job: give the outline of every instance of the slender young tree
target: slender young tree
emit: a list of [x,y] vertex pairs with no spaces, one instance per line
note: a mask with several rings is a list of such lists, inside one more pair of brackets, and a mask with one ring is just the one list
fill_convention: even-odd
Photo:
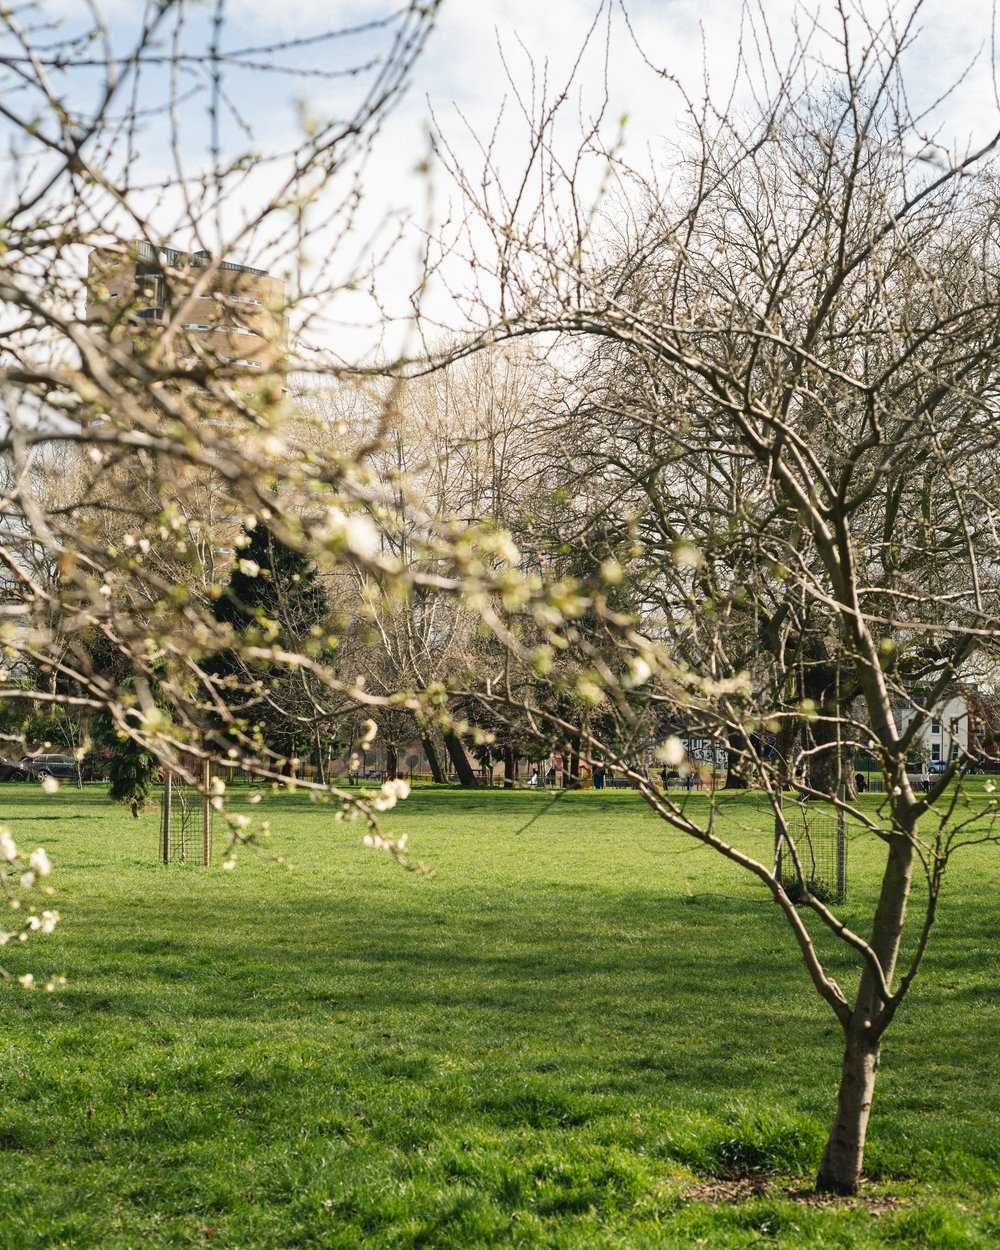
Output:
[[[619,740],[636,720],[626,692],[644,691],[647,705],[718,745],[741,770],[752,770],[772,802],[783,873],[748,842],[722,834],[713,800],[703,821],[633,769],[636,783],[663,820],[754,874],[784,916],[813,986],[843,1030],[842,1074],[836,1109],[817,1179],[819,1189],[851,1194],[858,1186],[882,1040],[914,983],[933,933],[948,867],[963,845],[996,839],[995,803],[949,798],[962,760],[952,758],[927,795],[914,790],[906,762],[936,708],[973,661],[993,660],[1000,637],[1000,558],[992,497],[997,474],[996,134],[977,150],[957,154],[930,142],[909,108],[904,68],[920,5],[867,26],[854,6],[835,4],[839,33],[818,29],[796,49],[791,68],[749,112],[692,103],[669,179],[628,168],[590,132],[578,160],[563,151],[553,110],[524,106],[523,117],[543,119],[531,132],[529,167],[514,183],[544,187],[544,201],[525,214],[489,149],[484,178],[453,168],[482,236],[499,241],[494,264],[480,250],[473,259],[484,282],[476,336],[561,335],[567,374],[568,411],[586,414],[577,441],[589,466],[605,466],[591,503],[636,535],[627,563],[629,579],[644,586],[625,624],[609,610],[607,593],[568,603],[547,640],[557,654],[577,645],[590,657],[579,693],[620,718]],[[812,891],[789,813],[792,781],[800,796],[824,803],[885,847],[879,896],[864,926],[853,925]],[[483,698],[494,706],[509,703],[627,769],[629,761],[578,715],[541,696],[532,706],[497,683]],[[878,758],[885,799],[877,809],[853,804],[845,773],[860,746]],[[589,213],[578,191],[587,154],[596,148],[616,187],[608,215]],[[852,956],[853,974],[838,981],[829,969],[836,947]],[[661,757],[677,762],[681,743],[667,735]],[[761,22],[756,47],[773,46]],[[582,614],[602,629],[579,629]]]

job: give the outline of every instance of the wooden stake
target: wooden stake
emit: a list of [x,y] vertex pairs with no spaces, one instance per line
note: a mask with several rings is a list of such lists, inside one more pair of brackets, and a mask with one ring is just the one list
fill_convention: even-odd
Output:
[[169,864],[170,856],[170,837],[172,794],[172,774],[167,770],[165,777],[162,807],[162,855],[164,864]]
[[211,800],[211,760],[205,760],[203,766],[203,867],[207,868],[211,867],[212,845],[212,814],[213,810]]

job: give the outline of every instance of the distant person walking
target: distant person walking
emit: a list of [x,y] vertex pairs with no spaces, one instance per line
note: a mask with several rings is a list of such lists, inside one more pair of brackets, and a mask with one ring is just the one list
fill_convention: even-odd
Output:
[[925,794],[929,792],[930,786],[930,770],[927,761],[923,761],[921,769],[920,780],[921,789]]

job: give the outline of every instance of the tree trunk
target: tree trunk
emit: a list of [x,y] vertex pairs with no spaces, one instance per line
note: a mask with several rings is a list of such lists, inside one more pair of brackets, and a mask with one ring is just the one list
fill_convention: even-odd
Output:
[[503,748],[504,780],[504,788],[513,788],[516,781],[516,762],[513,750],[509,745]]
[[[881,1034],[889,1020],[884,1016],[885,998],[878,980],[867,961],[863,966],[855,1007],[847,1028],[847,1038],[836,1114],[816,1181],[818,1190],[843,1194],[856,1193],[860,1179],[868,1121],[879,1058]],[[887,858],[869,944],[881,968],[886,985],[891,985],[905,920],[913,869],[915,828],[897,832],[888,845]]]
[[734,748],[733,736],[731,734],[727,739],[726,764],[725,779],[723,789],[750,789],[750,781],[748,773],[749,763]]
[[776,770],[776,784],[780,790],[787,788],[791,782],[793,767],[793,755],[799,730],[794,720],[790,718],[783,722],[776,736],[775,747],[774,766]]
[[445,745],[450,759],[458,776],[460,784],[467,788],[474,788],[478,785],[474,772],[461,742],[453,730],[445,730],[443,734]]
[[821,715],[807,727],[806,739],[814,750],[810,755],[808,770],[808,783],[811,788],[833,797],[837,792],[838,783],[843,780],[851,793],[854,787],[854,744],[840,741],[838,727],[849,706],[851,696],[845,694],[841,687],[841,675],[836,665],[818,662],[814,659],[803,676],[801,684],[803,695],[813,700]]
[[[833,797],[837,792],[838,782],[842,779],[849,793],[854,787],[854,756],[853,745],[837,741],[836,725],[820,720],[810,726],[810,745],[821,749],[810,756],[808,768],[808,783],[811,788]],[[839,707],[823,708],[824,715],[832,718],[842,714]]]
[[572,789],[580,788],[581,780],[581,741],[579,737],[574,737],[571,742],[568,758],[568,776],[564,776],[564,787]]
[[867,1129],[879,1057],[880,1042],[871,1043],[866,1032],[854,1030],[853,1025],[849,1032],[845,1051],[835,1119],[825,1148],[816,1182],[816,1190],[851,1196],[857,1192],[861,1174]]
[[424,753],[428,761],[433,781],[439,784],[446,783],[447,777],[435,744],[432,738],[428,735],[421,738],[421,742]]

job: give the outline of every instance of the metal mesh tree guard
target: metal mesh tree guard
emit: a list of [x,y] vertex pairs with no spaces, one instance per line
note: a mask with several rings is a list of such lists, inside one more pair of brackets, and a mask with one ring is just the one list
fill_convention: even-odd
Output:
[[775,860],[776,876],[786,888],[799,889],[799,880],[789,840],[793,843],[806,884],[818,897],[845,899],[847,890],[847,856],[848,834],[844,813],[834,805],[815,801],[802,802],[786,799],[782,802],[780,814],[775,813]]
[[[161,803],[160,842],[160,859],[165,865],[189,863],[208,868],[211,864],[212,850],[212,808],[205,784],[204,790],[181,782],[168,773],[165,778]],[[209,776],[206,770],[206,783]]]

